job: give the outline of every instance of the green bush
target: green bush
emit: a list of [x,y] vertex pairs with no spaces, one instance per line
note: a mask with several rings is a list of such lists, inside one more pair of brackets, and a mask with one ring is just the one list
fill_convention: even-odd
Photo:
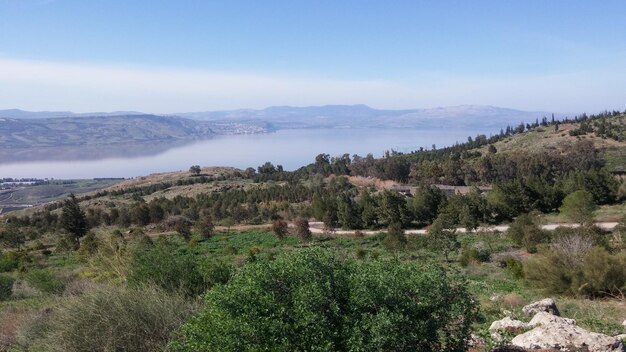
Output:
[[[76,352],[83,351],[163,351],[170,340],[173,332],[181,326],[193,313],[195,307],[181,296],[169,294],[155,288],[145,287],[130,289],[108,286],[102,286],[90,290],[79,296],[75,296],[61,302],[43,322],[46,326],[36,329],[39,333],[34,334],[33,338],[27,339],[31,345],[29,350],[58,351]],[[38,340],[37,335],[45,335]]]
[[186,248],[166,241],[160,241],[157,245],[149,247],[147,246],[139,246],[134,251],[128,279],[128,284],[133,285],[154,284],[170,292],[182,291],[185,295],[196,296],[201,294],[206,290],[207,285],[200,270],[196,256]]
[[392,261],[357,261],[339,258],[325,250],[301,250],[280,255],[273,261],[259,261],[247,264],[225,285],[215,287],[206,294],[206,309],[183,326],[180,338],[171,345],[174,351],[440,351],[465,351],[471,325],[478,320],[477,303],[467,290],[465,281],[450,276],[440,266]]
[[517,245],[526,249],[530,253],[535,253],[539,244],[546,241],[548,237],[544,231],[542,231],[535,221],[531,214],[523,214],[518,216],[510,226],[507,232],[510,239]]
[[35,269],[30,271],[25,274],[25,280],[33,287],[44,293],[55,294],[59,293],[63,291],[65,287],[65,283],[53,274],[46,270],[40,269]]
[[8,253],[4,253],[0,254],[0,272],[8,272],[17,269],[19,265],[19,261],[18,258],[13,255],[12,256],[10,252]]
[[233,265],[223,260],[205,260],[200,262],[199,269],[204,279],[205,284],[209,288],[219,284],[224,284],[228,282],[232,276],[234,270]]
[[462,249],[459,257],[459,261],[460,265],[464,267],[468,266],[472,262],[476,263],[487,262],[490,260],[490,254],[491,254],[488,250],[475,248],[465,245]]
[[0,275],[0,301],[6,300],[11,297],[14,280],[14,279],[8,276],[4,275]]
[[524,268],[523,264],[520,260],[516,259],[510,256],[506,258],[505,265],[506,269],[510,272],[513,277],[517,279],[524,278]]
[[532,283],[550,293],[565,294],[576,296],[592,297],[599,297],[621,295],[625,293],[626,275],[626,257],[623,253],[615,255],[611,254],[602,247],[593,247],[593,243],[574,238],[575,241],[570,241],[568,250],[563,250],[564,245],[554,247],[527,261],[524,266],[525,277]]

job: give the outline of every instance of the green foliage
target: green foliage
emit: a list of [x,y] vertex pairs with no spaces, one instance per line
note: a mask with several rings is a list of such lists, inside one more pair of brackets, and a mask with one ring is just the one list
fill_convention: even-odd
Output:
[[432,223],[437,216],[439,210],[445,202],[445,196],[442,191],[435,187],[425,186],[420,186],[415,193],[411,204],[415,219],[418,223],[428,224]]
[[25,243],[26,237],[21,229],[17,226],[7,226],[0,229],[0,243],[6,248],[12,248],[20,250],[24,243]]
[[461,245],[459,241],[453,221],[445,214],[441,214],[433,223],[428,235],[429,241],[429,246],[435,251],[443,254],[446,261],[449,261],[449,255],[459,249]]
[[571,221],[582,224],[588,224],[593,222],[593,212],[597,207],[592,195],[588,191],[580,190],[570,194],[564,199],[563,204],[560,209],[562,215],[563,215]]
[[407,243],[407,239],[403,230],[402,229],[400,224],[394,223],[389,226],[386,236],[383,240],[383,244],[387,250],[393,253],[398,254],[396,253],[405,249]]
[[306,241],[310,241],[312,236],[312,234],[310,230],[309,223],[307,219],[302,217],[298,217],[294,222],[295,229],[296,233],[302,240]]
[[535,253],[537,250],[537,245],[546,240],[547,236],[537,224],[533,215],[529,214],[520,214],[510,226],[507,232],[510,239],[517,245],[525,248],[530,253]]
[[49,315],[40,319],[37,323],[43,325],[44,336],[25,337],[31,350],[74,352],[91,351],[97,352],[118,351],[162,351],[171,339],[173,334],[193,313],[195,306],[182,297],[150,287],[141,287],[132,289],[110,286],[94,287],[83,294],[60,302]]
[[213,235],[214,227],[213,219],[209,213],[205,213],[200,219],[197,224],[197,229],[203,239],[208,239]]
[[18,268],[19,262],[19,255],[15,252],[4,252],[0,253],[0,272],[8,272]]
[[621,255],[612,255],[601,247],[595,247],[585,256],[582,268],[582,280],[583,284],[580,288],[581,292],[587,296],[603,296],[607,295],[612,296],[620,295],[626,292],[626,288],[624,285],[626,282],[626,256],[623,252]]
[[488,250],[476,248],[470,246],[466,244],[462,248],[459,258],[459,263],[462,267],[466,267],[471,263],[475,263],[488,262],[490,259],[490,253]]
[[514,278],[519,279],[524,278],[524,268],[523,264],[520,260],[516,259],[510,256],[506,258],[505,265],[506,268],[511,274]]
[[234,272],[234,268],[232,264],[224,260],[216,259],[211,260],[206,260],[200,261],[199,266],[199,270],[203,277],[205,283],[207,287],[212,287],[216,285],[224,284],[228,282],[232,276]]
[[13,278],[5,275],[0,275],[0,301],[6,300],[10,298],[12,294],[12,291],[14,280]]
[[278,239],[283,240],[288,233],[288,226],[287,222],[282,219],[276,219],[272,224],[272,231]]
[[27,272],[24,276],[25,281],[35,288],[44,293],[51,294],[57,294],[62,292],[65,288],[65,282],[52,273],[48,270],[42,269],[34,269]]
[[183,327],[180,339],[171,345],[174,351],[411,351],[459,351],[465,349],[471,326],[478,318],[476,302],[467,291],[464,281],[451,277],[438,266],[381,261],[357,263],[340,259],[326,251],[310,250],[279,255],[274,261],[264,261],[248,264],[226,285],[216,287],[206,294],[206,308]]
[[97,252],[99,244],[98,240],[93,232],[89,232],[81,241],[79,251],[82,255],[87,256],[93,255],[93,254]]
[[196,296],[201,294],[207,289],[208,285],[203,276],[199,267],[197,258],[185,248],[167,241],[162,241],[151,247],[137,247],[133,253],[128,282],[132,286],[138,286],[146,284],[152,284],[162,288],[169,292],[181,292],[190,296]]
[[591,230],[585,229],[578,229],[566,231],[559,231],[554,237],[550,247],[533,258],[526,261],[524,267],[525,277],[532,283],[550,293],[567,294],[575,296],[596,297],[620,295],[625,292],[626,276],[626,255],[622,253],[612,254],[598,244],[602,243],[601,238]]
[[79,245],[79,239],[86,234],[88,230],[88,226],[85,213],[80,207],[79,203],[75,196],[72,194],[65,200],[63,204],[61,217],[60,221],[63,228],[70,235],[71,235],[74,242],[75,249],[77,249]]

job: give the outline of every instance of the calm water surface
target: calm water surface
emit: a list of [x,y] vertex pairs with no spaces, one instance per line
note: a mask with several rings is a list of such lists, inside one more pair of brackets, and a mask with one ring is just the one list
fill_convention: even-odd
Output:
[[192,165],[211,166],[232,166],[240,168],[256,167],[269,160],[276,165],[280,164],[287,170],[292,170],[309,163],[321,152],[336,156],[344,153],[364,155],[371,153],[378,158],[386,150],[393,149],[402,152],[409,152],[423,147],[431,148],[433,143],[440,147],[466,141],[468,136],[475,136],[478,131],[462,130],[415,130],[339,129],[333,130],[321,129],[319,130],[283,130],[269,134],[220,136],[209,140],[171,149],[157,155],[128,158],[120,157],[97,160],[74,160],[47,162],[43,161],[0,164],[0,177],[12,177],[16,178],[29,177],[63,179],[109,177],[134,177],[159,172],[186,170]]

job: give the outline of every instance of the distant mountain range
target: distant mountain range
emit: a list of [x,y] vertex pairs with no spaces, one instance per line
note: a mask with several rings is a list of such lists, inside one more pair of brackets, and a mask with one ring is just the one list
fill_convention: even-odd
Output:
[[[550,117],[552,113],[539,111],[525,111],[491,106],[469,105],[423,109],[389,110],[372,108],[365,105],[328,105],[304,107],[278,106],[261,109],[244,109],[224,111],[185,112],[163,115],[169,117],[180,117],[194,120],[225,124],[240,123],[239,127],[250,126],[263,130],[268,129],[351,128],[430,128],[453,127],[462,128],[466,127],[483,128],[504,127],[509,124],[518,124],[522,122],[532,122],[545,116]],[[23,119],[32,119],[70,117],[76,118],[93,117],[109,117],[147,115],[139,112],[80,113],[47,111],[41,112],[32,112],[15,109],[0,110],[0,118]],[[555,116],[562,117],[563,113]]]
[[[453,127],[462,128],[466,127],[483,128],[504,127],[509,124],[517,125],[521,122],[532,122],[545,116],[550,118],[552,113],[537,111],[526,111],[489,106],[467,105],[426,109],[391,110],[374,109],[364,105],[328,105],[304,107],[277,106],[259,110],[246,109],[226,111],[218,111],[179,113],[173,115],[199,120],[210,121],[236,121],[242,123],[256,123],[263,122],[276,129],[329,128],[445,128]],[[561,117],[561,113],[556,116]]]
[[363,105],[329,105],[306,107],[277,106],[259,110],[247,109],[224,111],[192,112],[165,115],[156,115],[137,112],[82,113],[46,111],[42,112],[32,112],[14,109],[0,111],[0,162],[34,159],[85,158],[152,153],[176,146],[219,135],[264,133],[284,129],[374,128],[379,129],[450,129],[493,130],[522,122],[532,122],[545,116],[549,118],[551,114],[546,112],[532,112],[488,106],[467,105],[429,109],[389,110],[376,109]]

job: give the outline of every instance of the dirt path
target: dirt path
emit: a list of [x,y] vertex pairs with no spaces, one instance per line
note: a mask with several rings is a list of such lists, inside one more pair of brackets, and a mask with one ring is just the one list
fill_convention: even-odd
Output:
[[[493,226],[480,227],[474,232],[488,231],[506,232],[509,228],[509,225],[497,225]],[[552,231],[559,227],[565,227],[576,228],[581,226],[578,224],[545,224],[540,227],[545,230]],[[310,229],[313,234],[325,234],[326,232],[323,228],[323,222],[310,222]],[[617,226],[618,222],[599,222],[594,225],[606,230],[612,230]],[[427,233],[427,229],[406,229],[404,234],[411,235],[419,235]],[[341,230],[335,229],[330,233],[336,235],[354,235],[357,230]],[[365,235],[374,235],[385,231],[385,229],[379,230],[360,230]],[[455,230],[460,233],[464,233],[469,232],[464,228],[460,227]]]

